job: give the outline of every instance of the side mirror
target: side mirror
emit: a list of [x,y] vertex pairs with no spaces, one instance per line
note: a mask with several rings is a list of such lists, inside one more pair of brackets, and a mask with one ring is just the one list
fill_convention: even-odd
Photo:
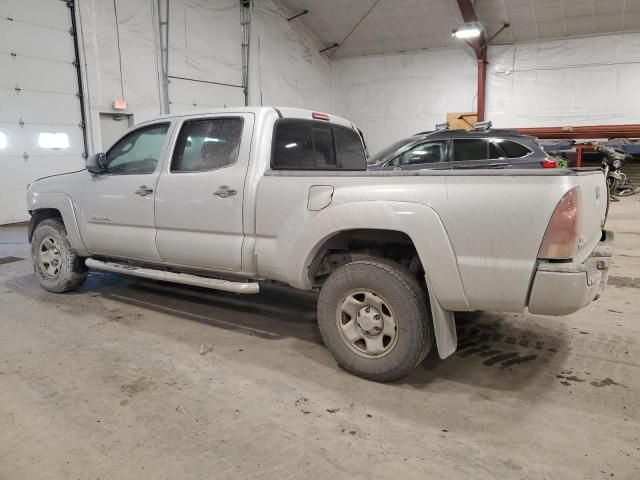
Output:
[[90,173],[94,174],[98,174],[103,173],[107,171],[106,156],[104,153],[96,153],[88,157],[86,163],[86,168]]

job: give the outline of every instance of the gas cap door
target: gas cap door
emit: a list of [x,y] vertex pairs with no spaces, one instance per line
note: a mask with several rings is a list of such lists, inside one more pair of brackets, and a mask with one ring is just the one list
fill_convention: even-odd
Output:
[[307,207],[309,211],[318,211],[323,209],[327,207],[331,203],[334,190],[334,187],[330,185],[314,185],[309,188],[308,203]]

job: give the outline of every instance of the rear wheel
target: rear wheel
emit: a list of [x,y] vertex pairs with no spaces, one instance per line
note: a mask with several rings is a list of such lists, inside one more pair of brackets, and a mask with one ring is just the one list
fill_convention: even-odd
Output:
[[378,381],[392,381],[403,377],[411,371],[426,357],[433,345],[433,333],[423,290],[417,280],[403,267],[393,262],[382,259],[372,259],[353,262],[338,269],[329,276],[321,290],[318,303],[318,323],[324,342],[341,367],[363,378]]
[[84,263],[84,259],[76,254],[69,242],[64,224],[60,219],[47,219],[38,224],[34,232],[32,240],[32,258],[36,276],[40,284],[45,290],[56,293],[62,293],[77,289],[86,279],[88,270]]

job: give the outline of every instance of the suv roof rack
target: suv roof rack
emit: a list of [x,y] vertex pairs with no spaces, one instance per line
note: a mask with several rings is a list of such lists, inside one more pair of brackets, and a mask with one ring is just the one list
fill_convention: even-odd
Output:
[[485,121],[481,122],[476,122],[474,126],[474,131],[483,131],[490,130],[492,126],[492,121]]
[[435,128],[436,131],[445,130],[449,130],[450,128],[450,124],[447,120],[447,122],[440,123],[436,123]]

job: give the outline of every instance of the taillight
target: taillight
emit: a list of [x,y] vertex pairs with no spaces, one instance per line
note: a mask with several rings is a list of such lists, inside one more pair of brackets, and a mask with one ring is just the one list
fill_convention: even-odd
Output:
[[556,161],[552,159],[546,158],[540,162],[542,168],[555,168],[558,166],[557,165]]
[[316,112],[312,112],[312,118],[318,120],[320,120],[329,121],[330,119],[329,115],[325,113]]
[[580,226],[581,194],[579,187],[575,187],[567,192],[558,203],[551,217],[541,244],[538,254],[538,258],[543,259],[570,259],[574,256],[577,246],[579,235]]

